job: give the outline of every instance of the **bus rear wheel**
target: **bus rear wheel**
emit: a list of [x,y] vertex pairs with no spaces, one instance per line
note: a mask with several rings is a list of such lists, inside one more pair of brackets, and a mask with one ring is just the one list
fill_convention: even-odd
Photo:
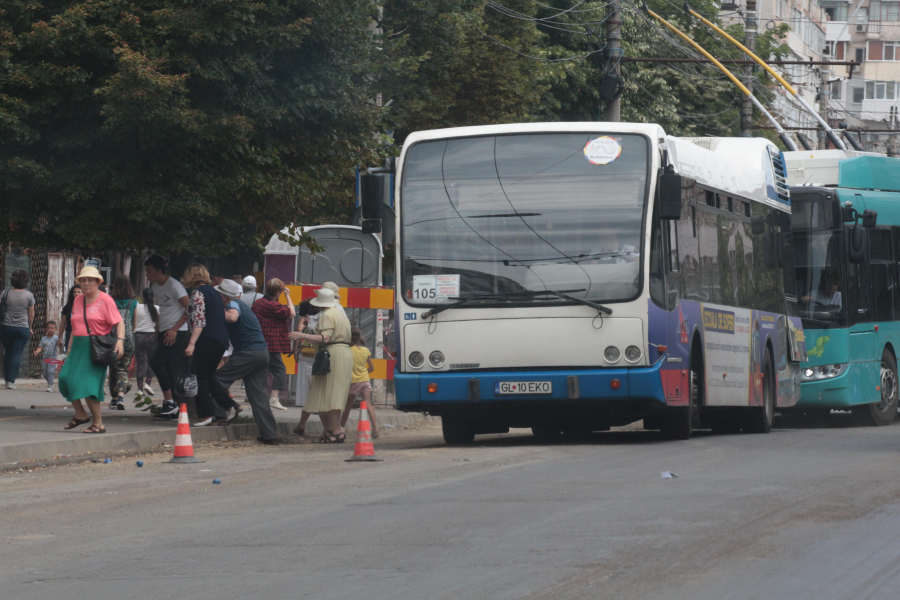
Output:
[[466,420],[457,416],[450,415],[446,415],[442,417],[442,430],[444,439],[446,444],[454,445],[459,444],[470,444],[474,442],[474,429],[471,424]]
[[851,409],[854,416],[860,424],[871,426],[883,426],[890,425],[896,417],[898,401],[898,385],[897,364],[895,359],[886,348],[882,353],[880,386],[881,402],[855,406]]
[[771,352],[768,348],[765,354],[763,373],[763,402],[761,406],[752,408],[743,428],[746,433],[770,433],[774,419],[776,386],[774,364]]

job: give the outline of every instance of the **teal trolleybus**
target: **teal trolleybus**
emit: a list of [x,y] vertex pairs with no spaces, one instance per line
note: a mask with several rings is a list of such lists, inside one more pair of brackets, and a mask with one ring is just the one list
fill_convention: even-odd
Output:
[[[832,409],[850,409],[862,423],[887,426],[896,418],[898,398],[897,356],[900,351],[900,295],[897,276],[900,263],[900,160],[875,155],[837,156],[838,151],[794,152],[785,154],[791,186],[793,247],[800,308],[809,361],[802,366],[801,399],[793,410],[825,415]],[[795,185],[799,181],[808,181],[807,185]]]

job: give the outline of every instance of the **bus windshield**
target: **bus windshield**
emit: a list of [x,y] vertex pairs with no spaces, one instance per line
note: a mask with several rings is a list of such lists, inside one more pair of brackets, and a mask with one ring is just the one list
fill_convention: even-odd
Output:
[[[590,300],[610,302],[634,299],[641,291],[642,220],[648,195],[649,143],[641,135],[552,133],[540,134],[487,136],[415,143],[406,153],[401,191],[402,223],[402,286],[407,301],[414,305],[436,304],[479,295],[551,290]],[[522,294],[516,302],[560,301],[557,296]],[[599,156],[587,150],[600,147]]]
[[801,317],[822,322],[818,326],[840,326],[845,323],[847,314],[843,286],[845,280],[843,270],[842,233],[839,229],[828,231],[797,231],[793,233],[796,274],[800,312]]

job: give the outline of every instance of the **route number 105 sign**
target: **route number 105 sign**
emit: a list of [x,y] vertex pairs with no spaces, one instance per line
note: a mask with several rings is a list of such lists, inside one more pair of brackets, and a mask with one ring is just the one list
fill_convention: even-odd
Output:
[[412,301],[415,303],[428,303],[449,302],[459,297],[460,291],[460,274],[453,274],[451,275],[422,275],[413,277]]

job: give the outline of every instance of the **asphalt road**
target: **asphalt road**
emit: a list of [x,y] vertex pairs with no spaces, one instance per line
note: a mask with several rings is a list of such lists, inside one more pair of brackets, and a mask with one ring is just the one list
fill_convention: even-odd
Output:
[[[12,599],[315,599],[602,598],[667,599],[895,598],[900,579],[900,427],[857,428],[837,417],[830,428],[780,428],[767,435],[697,436],[688,442],[670,442],[649,431],[619,431],[597,434],[584,443],[540,444],[524,432],[477,438],[476,446],[445,448],[435,422],[384,435],[376,444],[382,463],[345,463],[353,446],[294,445],[272,448],[243,443],[196,448],[203,465],[167,465],[165,455],[147,455],[142,469],[132,459],[0,474],[0,597]],[[673,471],[679,478],[661,479],[661,471]]]

